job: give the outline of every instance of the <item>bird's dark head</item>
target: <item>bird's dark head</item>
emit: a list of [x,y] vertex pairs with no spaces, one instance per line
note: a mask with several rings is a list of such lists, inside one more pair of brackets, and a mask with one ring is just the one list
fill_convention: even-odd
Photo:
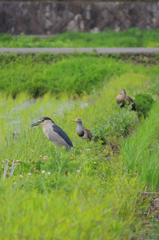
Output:
[[121,90],[120,94],[124,96],[126,96],[126,92],[125,89],[121,89]]
[[53,120],[48,117],[43,117],[36,122],[30,125],[33,126],[31,127],[38,126],[39,125],[43,127],[44,125],[49,124],[54,124],[54,122],[52,121]]
[[74,121],[74,122],[78,122],[76,123],[82,124],[82,120],[80,118],[76,118]]

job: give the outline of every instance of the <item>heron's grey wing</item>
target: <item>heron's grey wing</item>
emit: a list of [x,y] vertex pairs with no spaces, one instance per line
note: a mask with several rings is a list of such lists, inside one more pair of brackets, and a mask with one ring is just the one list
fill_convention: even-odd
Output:
[[73,147],[73,145],[70,139],[66,133],[58,126],[54,124],[53,126],[52,124],[53,129],[56,133],[60,135],[60,137],[62,137],[70,147]]
[[84,126],[83,129],[85,132],[88,138],[91,139],[93,137],[92,134],[89,129],[85,128]]

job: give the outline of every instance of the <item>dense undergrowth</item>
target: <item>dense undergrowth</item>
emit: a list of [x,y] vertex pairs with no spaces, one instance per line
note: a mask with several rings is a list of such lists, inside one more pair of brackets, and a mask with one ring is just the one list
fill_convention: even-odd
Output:
[[[158,115],[158,107],[156,103],[145,121],[140,122],[135,111],[120,108],[116,103],[115,98],[122,88],[126,89],[128,95],[132,97],[137,93],[149,93],[156,97],[157,90],[158,66],[151,67],[122,62],[107,58],[92,58],[84,57],[64,59],[49,63],[31,61],[30,57],[26,59],[18,58],[14,62],[2,63],[0,71],[2,79],[12,79],[11,84],[4,88],[0,95],[0,148],[2,165],[0,169],[2,180],[5,163],[9,160],[9,168],[15,158],[16,166],[12,179],[8,175],[5,181],[0,181],[0,196],[1,206],[0,210],[1,220],[0,236],[4,239],[81,239],[130,239],[145,235],[141,231],[142,216],[143,208],[141,195],[147,185],[147,190],[158,190],[158,172],[156,168],[157,163]],[[54,146],[44,135],[41,128],[31,128],[30,124],[44,116],[50,117],[69,135],[75,148],[69,151]],[[60,98],[51,90],[42,98],[32,99],[24,82],[28,80],[31,86],[34,78],[41,79],[41,83],[51,86],[57,80],[63,78],[58,89],[63,88],[68,81],[72,82]],[[76,135],[76,125],[73,121],[76,117],[81,117],[84,125],[92,131],[95,141],[83,141]],[[84,79],[90,96],[83,90],[81,97],[77,96],[76,87],[82,88]],[[21,87],[14,100],[12,91],[14,84]],[[92,64],[92,73],[88,71]],[[71,99],[71,94],[77,98]],[[16,81],[22,77],[23,81]],[[52,77],[56,76],[53,82]],[[133,135],[128,138],[128,134]],[[94,80],[89,82],[90,78]],[[150,172],[153,173],[150,178]]]
[[96,34],[85,32],[87,33],[80,33],[68,32],[64,34],[60,34],[55,37],[40,38],[33,36],[25,37],[22,33],[20,37],[14,37],[10,35],[4,34],[0,34],[0,47],[11,47],[9,48],[16,47],[159,47],[158,38],[159,40],[159,31],[155,29],[145,30],[140,30],[136,28],[132,28],[122,32],[117,32],[109,30],[104,31]]

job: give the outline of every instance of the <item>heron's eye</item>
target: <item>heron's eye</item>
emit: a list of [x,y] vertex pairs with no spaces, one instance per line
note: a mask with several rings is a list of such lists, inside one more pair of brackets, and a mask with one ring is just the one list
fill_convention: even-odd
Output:
[[42,119],[43,122],[46,120]]

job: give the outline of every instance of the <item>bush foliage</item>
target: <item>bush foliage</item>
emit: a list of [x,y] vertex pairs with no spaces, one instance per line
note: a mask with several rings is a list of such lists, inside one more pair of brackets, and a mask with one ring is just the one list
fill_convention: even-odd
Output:
[[135,96],[136,110],[138,114],[139,118],[143,116],[145,119],[148,115],[148,113],[152,107],[153,102],[154,104],[154,99],[149,95],[151,94],[142,93],[138,93],[140,94],[136,94]]
[[130,112],[126,109],[122,109],[122,111],[119,109],[120,110],[112,114],[109,118],[97,120],[96,126],[93,130],[93,135],[95,139],[100,139],[104,142],[102,143],[108,143],[108,139],[113,136],[117,137],[118,138],[122,136],[126,137],[129,133],[134,127],[137,121],[136,116],[137,115],[133,112]]

